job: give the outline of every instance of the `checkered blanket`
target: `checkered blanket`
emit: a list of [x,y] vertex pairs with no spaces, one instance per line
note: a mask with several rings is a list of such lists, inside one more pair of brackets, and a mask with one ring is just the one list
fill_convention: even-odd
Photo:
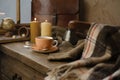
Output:
[[92,25],[89,30],[86,37],[85,43],[84,50],[82,54],[82,58],[87,58],[91,57],[93,53],[96,53],[95,49],[97,48],[102,50],[100,51],[104,51],[106,47],[105,43],[104,42],[104,38],[106,37],[105,34],[106,36],[104,29],[104,25],[102,24],[92,24]]
[[[119,49],[117,45],[117,48],[112,44],[111,43],[112,39],[115,43],[115,39],[114,41],[111,36],[115,33],[118,32],[118,27],[110,26],[103,24],[92,24],[87,34],[85,42],[84,49],[82,55],[82,56],[79,62],[82,61],[84,61],[79,65],[83,67],[84,66],[89,66],[91,64],[98,64],[105,61],[110,60],[111,57],[113,57],[113,55],[116,55],[111,53],[118,53],[119,51],[120,50],[115,50],[113,49]],[[46,80],[67,80],[65,79],[69,80],[82,80],[81,78],[84,76],[79,77],[79,75],[77,74],[76,77],[77,75],[76,79],[74,78],[72,79],[70,75],[69,77],[69,73],[71,73],[71,71],[67,73],[66,71],[62,72],[63,73],[59,72],[61,68],[56,68],[58,69],[54,69],[54,73],[53,74],[51,70],[51,72],[48,76],[47,78],[46,76]],[[59,76],[56,76],[56,74],[63,74],[64,72],[64,76],[68,76],[65,78],[65,77],[61,79],[60,78],[62,76],[57,75]],[[79,73],[79,71],[80,70],[76,70],[76,74],[77,73]],[[67,70],[69,71],[70,67],[69,69],[69,66]],[[56,78],[56,77],[60,77],[58,78],[60,79]],[[83,80],[87,80],[87,76],[86,79]],[[81,67],[77,68],[79,69]],[[90,70],[93,71],[93,70],[94,69]],[[72,76],[75,77],[75,76],[76,75]]]

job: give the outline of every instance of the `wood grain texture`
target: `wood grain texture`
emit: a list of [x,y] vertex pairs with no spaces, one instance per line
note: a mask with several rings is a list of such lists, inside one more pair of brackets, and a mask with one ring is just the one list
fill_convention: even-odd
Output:
[[63,62],[51,62],[47,60],[47,58],[48,54],[44,54],[33,52],[32,49],[28,49],[23,47],[24,46],[24,42],[18,42],[14,43],[2,44],[0,46],[0,50],[5,53],[5,54],[10,56],[16,59],[17,60],[18,60],[22,63],[27,64],[25,65],[29,66],[35,70],[42,73],[44,75],[46,75],[46,72],[48,72],[48,70],[53,68],[59,65],[64,64]]
[[17,24],[20,24],[21,19],[20,21],[21,16],[20,9],[20,0],[16,0],[16,20]]
[[16,36],[16,38],[8,37],[3,36],[5,35],[0,35],[0,44],[3,43],[18,42],[21,41],[25,41],[29,40],[29,37],[26,37]]
[[[18,75],[16,76],[21,77],[22,80],[44,80],[45,75],[44,75],[37,71],[33,69],[29,66],[28,66],[23,63],[22,63],[19,61],[11,57],[4,54],[5,55],[2,55],[1,63],[2,67],[1,68],[1,72],[5,75],[11,80],[13,80],[13,76]],[[39,78],[38,76],[39,74]]]

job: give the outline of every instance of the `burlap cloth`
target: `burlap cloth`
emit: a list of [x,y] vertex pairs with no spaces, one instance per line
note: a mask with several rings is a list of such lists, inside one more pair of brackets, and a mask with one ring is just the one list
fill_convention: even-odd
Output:
[[[79,54],[81,54],[81,52],[78,52],[83,48],[81,47],[85,48],[83,50],[82,55],[80,59],[57,67],[53,69],[49,72],[48,71],[48,76],[44,79],[47,80],[101,80],[109,75],[120,67],[118,63],[120,62],[119,60],[117,64],[118,65],[114,64],[114,63],[118,57],[118,56],[120,52],[120,44],[119,46],[120,40],[120,27],[115,26],[111,26],[100,24],[96,24],[91,26],[88,32],[85,42],[83,42],[78,45],[74,46],[70,48],[71,50],[68,49],[65,53],[63,52],[58,54],[63,54],[67,53],[67,57],[69,60],[70,58],[68,58],[68,54],[72,59],[74,57],[71,57],[70,54],[77,54],[79,57],[78,53]],[[57,53],[55,54],[51,54],[48,59],[54,60],[61,59],[61,58],[60,56],[58,59]],[[110,61],[115,61],[112,64],[114,65],[109,64]],[[61,57],[64,59],[67,58],[63,58],[65,56]],[[53,57],[55,59],[52,59],[52,55]],[[104,61],[104,65],[103,63]],[[82,46],[81,45],[82,43]],[[84,47],[83,46],[84,44]]]

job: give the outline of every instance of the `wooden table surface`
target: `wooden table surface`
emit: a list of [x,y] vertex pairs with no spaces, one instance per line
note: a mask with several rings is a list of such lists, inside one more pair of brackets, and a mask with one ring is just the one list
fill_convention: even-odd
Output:
[[64,62],[55,62],[49,61],[47,60],[48,54],[38,53],[31,50],[33,49],[29,48],[25,48],[24,46],[24,42],[14,42],[16,43],[12,43],[0,44],[0,51],[4,52],[5,54],[10,56],[20,61],[26,65],[27,65],[38,71],[42,72],[43,74],[47,74],[46,73],[48,70],[60,65],[66,63]]

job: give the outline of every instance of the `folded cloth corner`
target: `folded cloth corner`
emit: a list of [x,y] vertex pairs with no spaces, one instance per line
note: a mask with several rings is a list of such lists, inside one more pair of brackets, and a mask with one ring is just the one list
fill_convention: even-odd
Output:
[[[93,24],[88,31],[85,41],[71,48],[73,49],[69,50],[66,51],[58,54],[62,56],[62,60],[64,56],[64,60],[65,58],[64,54],[69,54],[69,57],[73,59],[74,55],[77,53],[82,54],[81,57],[81,59],[65,65],[60,65],[63,67],[59,67],[59,66],[51,71],[46,78],[49,80],[101,80],[113,71],[111,65],[106,64],[108,61],[108,63],[112,60],[110,59],[114,59],[114,63],[116,61],[115,58],[116,57],[117,59],[120,52],[120,48],[119,43],[120,43],[119,39],[120,31],[119,33],[120,27],[105,25],[107,24]],[[78,73],[85,72],[80,68],[87,68],[87,67],[92,64],[94,64],[92,68],[87,71],[86,73],[86,70],[84,75],[84,73],[80,74]],[[77,77],[71,76],[72,71],[74,71],[75,69],[75,74],[78,74]],[[55,54],[58,60],[61,59],[57,54]],[[104,66],[103,64],[101,65],[100,63],[103,63],[106,62]],[[71,70],[69,69],[72,65],[72,69]],[[80,52],[80,50],[83,50],[83,52]],[[118,70],[119,65],[119,63],[117,68]],[[57,74],[61,73],[60,74],[60,75]],[[80,49],[83,48],[85,49]],[[105,72],[108,71],[107,73]],[[72,58],[71,56],[72,54]],[[76,66],[77,64],[77,68]],[[116,67],[115,68],[116,70]],[[103,73],[104,72],[106,73]],[[75,79],[72,79],[73,78]]]
[[80,58],[81,53],[83,49],[84,41],[85,40],[79,40],[77,44],[74,46],[69,42],[67,41],[63,41],[62,44],[59,45],[59,52],[53,53],[54,54],[49,54],[48,59],[48,60],[57,61],[70,61],[68,60],[72,61],[70,60],[75,60],[79,58]]

